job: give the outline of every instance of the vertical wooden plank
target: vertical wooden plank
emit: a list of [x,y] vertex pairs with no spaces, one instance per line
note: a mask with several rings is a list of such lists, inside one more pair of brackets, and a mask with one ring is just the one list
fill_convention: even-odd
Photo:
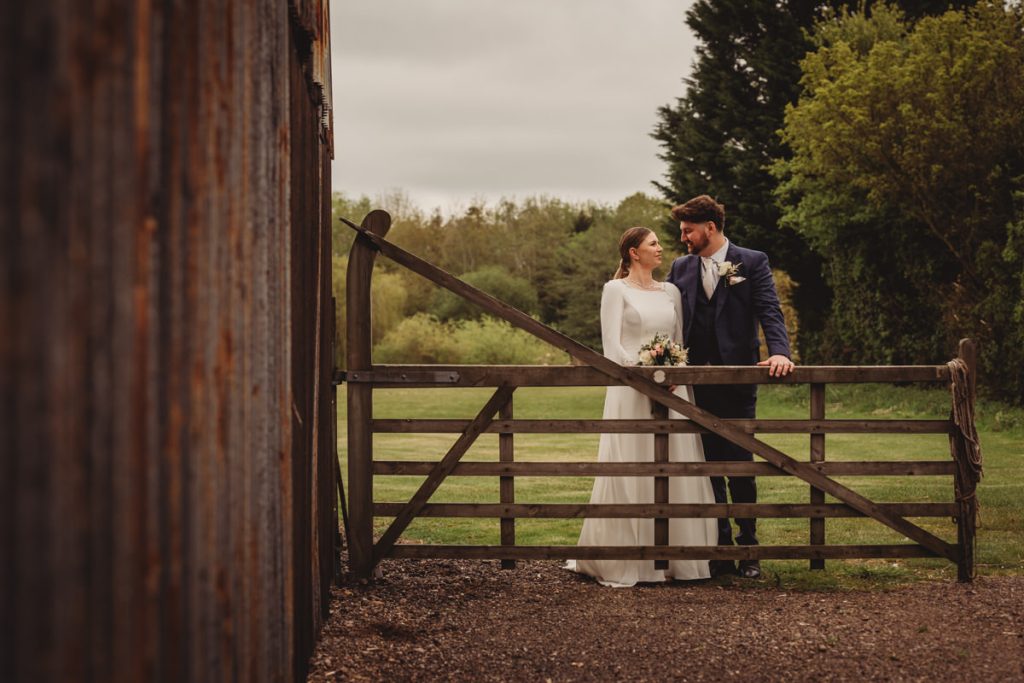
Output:
[[[290,295],[292,355],[292,417],[293,451],[292,467],[293,495],[291,514],[294,544],[291,560],[295,595],[294,628],[294,647],[297,657],[312,650],[314,619],[312,608],[317,590],[313,576],[316,565],[314,480],[317,469],[316,431],[318,426],[316,410],[317,400],[318,335],[317,316],[319,305],[317,239],[312,199],[307,192],[291,192],[289,204],[292,230],[289,236],[292,268],[289,286]],[[300,187],[314,187],[316,183],[311,162],[316,153],[310,141],[316,134],[305,75],[306,36],[298,29],[290,15],[291,29],[288,33],[288,91],[290,160],[290,175]],[[295,677],[304,677],[305,672],[296,668]]]
[[[342,519],[347,516],[347,512],[344,508],[344,498],[339,457],[337,425],[338,421],[337,394],[337,385],[334,380],[334,376],[337,372],[336,364],[338,351],[336,343],[337,337],[336,302],[332,295],[330,305],[331,347],[332,371],[330,416],[331,422],[331,427],[329,431],[331,443],[330,452],[333,463],[334,481],[331,482],[331,496],[334,501],[332,512],[333,518],[334,539],[333,560],[333,579],[335,584],[340,585],[342,580],[343,573],[341,552],[348,533],[343,537]],[[328,596],[325,601],[329,610],[329,596]],[[328,229],[331,221],[327,221]]]
[[[25,417],[21,403],[39,399],[42,389],[29,390],[21,384],[37,368],[22,350],[25,338],[30,332],[22,322],[21,307],[31,302],[25,269],[30,251],[24,245],[22,217],[18,199],[22,152],[22,111],[19,105],[26,97],[27,84],[18,75],[18,71],[35,76],[46,75],[29,66],[15,66],[24,49],[22,41],[24,7],[18,3],[0,3],[0,81],[4,82],[5,94],[0,103],[0,224],[7,226],[0,231],[0,291],[0,328],[7,332],[0,336],[0,376],[6,378],[0,384],[0,450],[5,454],[0,459],[0,553],[4,558],[0,565],[0,612],[19,628],[5,631],[6,637],[0,638],[0,680],[21,680],[27,677],[19,650],[38,633],[37,624],[20,622],[22,601],[11,588],[16,585],[28,596],[34,595],[20,580],[25,553],[18,543],[23,530],[33,534],[39,518],[27,520],[22,509],[24,502],[36,493],[21,478],[24,466],[25,431],[37,431],[32,423],[18,425],[18,420]],[[36,185],[34,177],[20,179],[26,189]],[[42,643],[36,639],[36,649],[24,651],[31,655],[40,651]]]
[[[812,383],[810,387],[810,420],[825,419],[825,385],[821,383]],[[825,435],[821,433],[810,433],[810,462],[823,462],[825,458]],[[810,545],[823,545],[825,541],[825,518],[811,518],[809,522],[810,526]],[[823,491],[812,486],[810,490],[810,504],[822,504],[825,500],[825,495]],[[825,568],[825,559],[810,559],[809,564],[810,568],[820,570]]]
[[[659,463],[667,463],[669,459],[669,435],[665,433],[656,433],[654,437],[654,462]],[[667,546],[669,539],[669,522],[667,518],[655,518],[654,523],[654,545],[659,546]],[[668,504],[669,483],[668,477],[654,477],[654,503],[659,504]],[[668,409],[661,404],[653,403],[652,412],[653,419],[668,419]],[[656,570],[663,570],[668,569],[668,560],[654,560],[654,566]]]
[[[302,191],[303,180],[293,177],[288,163],[295,143],[290,132],[289,89],[289,36],[276,25],[279,8],[248,7],[244,17],[257,45],[251,79],[254,92],[251,106],[260,112],[248,126],[252,139],[254,164],[248,172],[261,180],[256,189],[274,200],[260,203],[258,218],[264,236],[257,265],[273,275],[259,288],[260,304],[268,307],[258,311],[260,332],[275,355],[265,358],[268,380],[265,410],[276,419],[267,421],[265,448],[276,450],[279,456],[254,463],[255,495],[267,496],[255,504],[260,516],[257,535],[260,545],[254,584],[254,618],[263,620],[264,624],[252,629],[251,670],[256,680],[266,680],[294,659],[294,619],[296,599],[292,558],[299,540],[294,535],[292,511],[296,493],[290,464],[303,455],[295,450],[293,415],[293,386],[290,374],[300,351],[292,344],[291,319],[300,313],[292,308],[289,292],[293,274],[291,233],[304,227],[295,223],[289,208],[291,194]],[[277,141],[273,152],[257,142],[258,138],[274,135]]]
[[[508,463],[514,462],[514,435],[510,433],[499,433],[499,462]],[[515,478],[510,476],[499,477],[500,499],[501,504],[513,504],[515,500],[514,484]],[[500,525],[501,544],[514,546],[516,542],[515,537],[515,518],[501,518]],[[499,418],[503,420],[511,420],[513,416],[513,394],[499,410]],[[506,569],[514,569],[516,565],[516,560],[501,560],[501,568]]]
[[[188,441],[191,394],[190,349],[193,328],[188,293],[196,266],[190,261],[189,236],[196,222],[191,209],[193,199],[183,179],[188,178],[187,145],[198,83],[199,57],[195,48],[200,30],[184,3],[161,7],[158,31],[162,31],[161,49],[153,53],[153,71],[159,93],[159,124],[153,125],[152,149],[161,151],[155,160],[154,179],[146,194],[161,199],[154,202],[156,277],[157,301],[154,307],[158,390],[156,401],[160,483],[157,514],[164,562],[159,580],[160,602],[160,670],[165,680],[187,680],[191,674],[190,663],[195,641],[192,613],[189,542],[192,526],[189,511],[193,506],[193,491],[189,484],[191,459]],[[160,55],[172,55],[175,66],[173,77],[164,68]]]
[[318,147],[321,158],[320,172],[318,178],[321,189],[319,202],[320,228],[323,234],[322,242],[321,295],[325,303],[324,328],[321,335],[322,351],[318,371],[321,376],[321,425],[318,437],[321,443],[321,465],[318,477],[318,492],[321,514],[319,522],[321,551],[320,580],[321,591],[319,596],[321,624],[330,616],[331,585],[336,581],[340,548],[337,535],[339,521],[335,483],[338,465],[336,442],[336,392],[333,382],[336,355],[335,342],[335,311],[332,293],[332,236],[330,182],[331,156],[323,145]]
[[[349,555],[351,570],[357,578],[368,579],[373,567],[372,435],[369,425],[372,415],[372,385],[360,382],[349,382],[348,387],[348,455],[349,479],[349,518],[350,522]],[[371,367],[370,315],[371,311],[370,290],[372,271],[376,252],[364,239],[357,239],[351,248],[348,265],[346,290],[347,304],[347,372],[352,376]],[[390,215],[383,211],[373,211],[365,217],[362,223],[363,228],[381,236],[386,235],[391,223]]]

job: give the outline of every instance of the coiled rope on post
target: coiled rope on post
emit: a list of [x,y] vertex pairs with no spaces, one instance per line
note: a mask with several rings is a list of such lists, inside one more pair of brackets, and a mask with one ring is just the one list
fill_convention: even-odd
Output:
[[982,479],[983,465],[980,443],[975,424],[974,405],[971,399],[967,364],[961,359],[957,358],[947,362],[950,369],[952,400],[951,419],[956,428],[951,437],[952,452],[962,481],[969,486],[972,496],[976,485]]
[[[957,358],[948,362],[950,373],[952,399],[951,418],[954,428],[950,435],[950,450],[956,466],[955,493],[960,512],[958,522],[961,528],[962,539],[970,539],[968,552],[972,557],[976,557],[977,547],[973,541],[980,516],[980,507],[976,493],[976,487],[983,474],[983,462],[979,438],[975,425],[974,404],[972,399],[968,365],[963,359]],[[976,564],[973,560],[970,564],[970,576],[974,575]]]

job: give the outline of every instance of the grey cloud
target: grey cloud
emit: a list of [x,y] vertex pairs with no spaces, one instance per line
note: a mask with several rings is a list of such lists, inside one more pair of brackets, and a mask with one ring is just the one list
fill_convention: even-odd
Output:
[[589,0],[494,2],[490,0],[349,0],[332,4],[334,31],[332,35],[336,141],[335,188],[350,194],[375,194],[400,187],[427,210],[433,201],[452,206],[472,197],[541,194],[613,202],[636,191],[651,191],[650,183],[663,173],[655,142],[649,138],[658,107],[679,96],[693,57],[693,41],[682,22],[688,2],[665,0]]

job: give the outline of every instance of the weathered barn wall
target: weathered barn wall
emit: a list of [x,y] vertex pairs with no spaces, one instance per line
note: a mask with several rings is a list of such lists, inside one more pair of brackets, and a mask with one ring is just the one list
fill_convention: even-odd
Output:
[[0,641],[0,681],[255,681],[300,679],[326,606],[336,523],[329,392],[330,228],[329,224],[330,90],[327,0],[37,0],[0,6],[0,66],[4,87],[0,109],[0,582],[4,631]]

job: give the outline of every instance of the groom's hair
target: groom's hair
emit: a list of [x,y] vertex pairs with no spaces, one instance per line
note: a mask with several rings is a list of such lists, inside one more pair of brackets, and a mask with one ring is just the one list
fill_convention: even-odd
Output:
[[671,213],[674,220],[697,223],[713,221],[720,233],[724,231],[725,207],[708,195],[700,195],[672,208]]

